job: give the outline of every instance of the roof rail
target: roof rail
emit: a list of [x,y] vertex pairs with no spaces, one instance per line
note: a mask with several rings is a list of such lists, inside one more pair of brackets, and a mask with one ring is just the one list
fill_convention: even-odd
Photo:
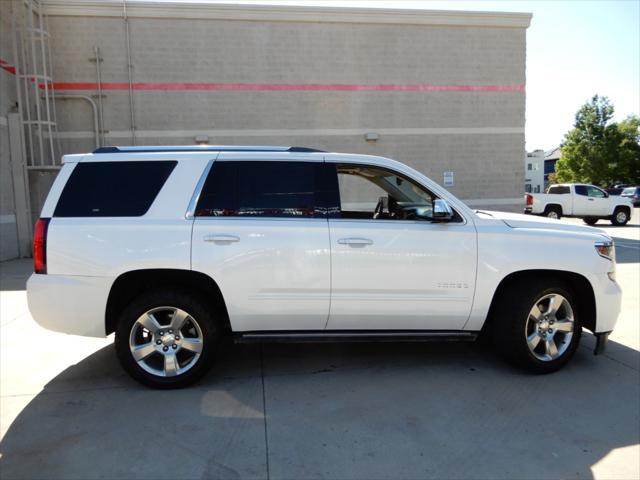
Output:
[[325,151],[317,149],[305,147],[287,146],[240,146],[208,145],[198,146],[189,145],[185,146],[115,146],[101,147],[93,151],[94,154],[121,153],[140,153],[163,152],[206,152],[213,151],[217,152],[221,151],[256,152],[320,152],[324,153]]

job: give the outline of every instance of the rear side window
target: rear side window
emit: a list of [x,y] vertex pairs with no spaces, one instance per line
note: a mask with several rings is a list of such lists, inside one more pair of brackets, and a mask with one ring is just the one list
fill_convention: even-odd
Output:
[[141,216],[146,213],[177,163],[176,161],[148,161],[118,162],[82,162],[77,165],[66,184],[54,212],[54,217],[130,217]]
[[[319,162],[301,162],[273,161],[257,162],[249,161],[233,162],[221,161],[214,164],[203,188],[196,210],[195,216],[287,217],[302,218],[327,217],[329,198],[334,197],[338,187],[328,187],[331,176],[323,164]],[[329,192],[331,188],[333,195]]]
[[550,194],[569,194],[571,189],[567,186],[553,186],[549,187],[548,192]]

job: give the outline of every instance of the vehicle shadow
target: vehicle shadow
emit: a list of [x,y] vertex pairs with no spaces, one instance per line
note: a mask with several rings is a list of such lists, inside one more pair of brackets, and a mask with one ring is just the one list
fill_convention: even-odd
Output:
[[640,263],[640,240],[618,237],[612,237],[615,243],[616,257],[616,263]]
[[[63,371],[25,406],[15,406],[20,412],[0,443],[2,478],[357,478],[593,478],[592,467],[617,448],[638,444],[640,435],[638,371],[605,357],[594,357],[588,347],[581,347],[571,363],[562,371],[546,376],[529,375],[507,366],[482,345],[455,343],[378,344],[286,344],[225,346],[214,369],[201,383],[184,390],[162,391],[141,387],[122,373],[110,345]],[[20,398],[2,398],[8,410]],[[631,350],[612,342],[611,348]],[[629,465],[631,478],[638,466]]]

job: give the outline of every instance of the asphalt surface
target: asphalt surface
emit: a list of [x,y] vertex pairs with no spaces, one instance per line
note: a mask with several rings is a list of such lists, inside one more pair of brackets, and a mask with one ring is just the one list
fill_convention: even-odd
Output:
[[111,339],[88,339],[49,332],[37,326],[28,313],[24,288],[32,266],[29,259],[0,263],[0,477],[7,478],[210,478],[335,479],[478,478],[531,479],[562,478],[640,479],[640,210],[635,208],[633,221],[624,228],[598,223],[617,240],[618,281],[624,289],[623,309],[605,356],[593,357],[594,338],[587,333],[572,363],[554,375],[533,376],[511,368],[480,344],[453,343],[367,344],[286,344],[230,346],[220,353],[216,368],[197,386],[179,391],[154,391],[138,385],[123,373],[116,360]]

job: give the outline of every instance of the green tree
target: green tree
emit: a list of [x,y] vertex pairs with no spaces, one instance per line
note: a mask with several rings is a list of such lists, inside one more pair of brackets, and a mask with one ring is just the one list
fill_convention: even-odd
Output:
[[561,155],[556,165],[557,181],[565,182],[591,183],[604,186],[614,183],[640,184],[640,118],[633,115],[618,123],[611,121],[614,113],[614,107],[607,98],[596,95],[581,107],[576,114],[574,128],[567,133],[561,147]]

